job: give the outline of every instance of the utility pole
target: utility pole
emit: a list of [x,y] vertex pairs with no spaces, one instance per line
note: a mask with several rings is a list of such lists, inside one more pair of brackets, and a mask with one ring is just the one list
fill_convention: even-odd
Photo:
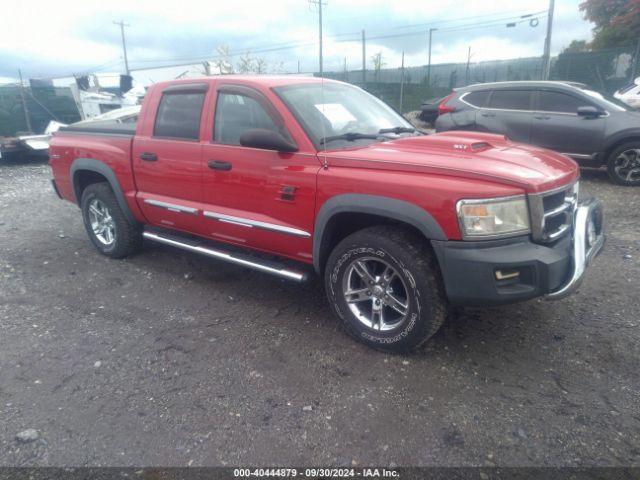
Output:
[[432,37],[433,31],[437,31],[437,28],[430,28],[428,32],[429,33],[428,50],[428,55],[427,76],[427,84],[429,88],[431,85],[431,65],[432,43]]
[[114,25],[119,25],[121,30],[122,45],[123,47],[124,59],[126,74],[130,76],[130,69],[129,69],[127,53],[125,35],[124,28],[130,26],[130,25],[125,23],[122,20],[118,22],[117,21],[113,21]]
[[466,68],[465,77],[465,81],[466,85],[469,85],[470,79],[469,71],[470,69],[471,47],[471,46],[469,46],[468,49],[468,54]]
[[555,0],[549,0],[549,7],[547,17],[547,30],[544,47],[543,61],[542,76],[542,80],[548,80],[550,73],[550,60],[551,40],[553,28],[553,19],[555,3]]
[[403,108],[403,95],[405,70],[404,65],[404,59],[405,55],[403,50],[402,54],[401,67],[401,72],[400,91],[399,112],[402,116]]
[[365,31],[363,28],[362,33],[362,80],[363,88],[366,84],[366,46]]
[[24,93],[24,87],[22,74],[19,68],[20,93],[21,101],[25,119],[27,128],[29,132],[33,132],[29,113]]
[[344,73],[345,81],[348,82],[348,76],[347,63],[347,59],[348,58],[344,57]]
[[298,58],[297,63],[297,72],[299,75],[300,71],[300,61]]
[[637,71],[638,71],[638,67],[640,60],[640,38],[638,38],[632,66],[631,71],[631,75],[630,82],[633,82],[635,80]]
[[323,29],[322,8],[327,3],[322,0],[309,0],[309,4],[318,6],[319,30],[319,73],[320,77],[323,77]]

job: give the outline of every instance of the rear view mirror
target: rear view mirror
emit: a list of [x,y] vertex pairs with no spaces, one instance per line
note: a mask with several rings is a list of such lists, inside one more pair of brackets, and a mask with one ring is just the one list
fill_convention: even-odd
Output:
[[242,146],[276,151],[281,152],[294,152],[298,150],[298,147],[292,142],[279,133],[271,130],[263,129],[247,129],[240,137],[239,141]]
[[604,114],[604,112],[593,106],[581,106],[583,107],[578,107],[577,112],[578,116],[589,117],[598,117]]

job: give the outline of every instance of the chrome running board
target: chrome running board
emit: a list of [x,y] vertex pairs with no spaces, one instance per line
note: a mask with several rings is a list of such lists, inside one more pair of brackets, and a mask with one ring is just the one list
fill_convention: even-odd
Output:
[[229,253],[224,251],[203,246],[194,241],[183,239],[177,239],[157,232],[143,231],[143,237],[149,240],[179,248],[185,250],[225,261],[264,272],[297,282],[305,282],[308,276],[306,273],[289,270],[277,264],[266,261],[262,261],[258,258],[252,256],[233,253]]

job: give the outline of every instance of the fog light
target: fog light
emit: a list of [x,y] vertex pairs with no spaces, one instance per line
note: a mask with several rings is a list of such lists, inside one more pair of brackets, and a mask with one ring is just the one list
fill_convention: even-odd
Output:
[[597,238],[596,229],[594,221],[590,219],[587,225],[587,245],[588,247],[592,247],[595,243]]
[[496,270],[495,272],[495,276],[497,280],[503,280],[512,279],[518,277],[520,274],[520,272],[516,270]]

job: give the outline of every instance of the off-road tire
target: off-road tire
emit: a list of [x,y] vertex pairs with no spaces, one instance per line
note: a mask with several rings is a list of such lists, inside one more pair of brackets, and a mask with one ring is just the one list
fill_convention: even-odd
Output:
[[[328,259],[324,274],[326,291],[331,308],[337,316],[345,330],[357,340],[375,349],[390,352],[402,353],[417,349],[438,331],[446,317],[447,305],[439,269],[435,257],[423,238],[409,230],[393,226],[376,226],[357,231],[344,239],[334,248]],[[388,331],[375,330],[361,322],[349,308],[343,289],[343,282],[350,265],[358,258],[373,258],[382,260],[394,268],[407,287],[408,313],[399,325]]]
[[627,181],[619,176],[615,169],[617,158],[624,152],[628,150],[640,149],[640,140],[637,140],[624,143],[612,151],[607,158],[607,172],[611,180],[618,185],[627,186],[640,186],[640,177],[636,180]]
[[[114,258],[123,258],[139,250],[142,244],[142,233],[140,227],[131,223],[126,217],[119,205],[114,193],[107,182],[91,184],[84,189],[81,200],[81,207],[84,225],[89,238],[98,251],[104,255]],[[89,205],[92,200],[97,198],[107,207],[115,225],[115,240],[112,245],[104,245],[97,237],[92,228],[89,217]]]

